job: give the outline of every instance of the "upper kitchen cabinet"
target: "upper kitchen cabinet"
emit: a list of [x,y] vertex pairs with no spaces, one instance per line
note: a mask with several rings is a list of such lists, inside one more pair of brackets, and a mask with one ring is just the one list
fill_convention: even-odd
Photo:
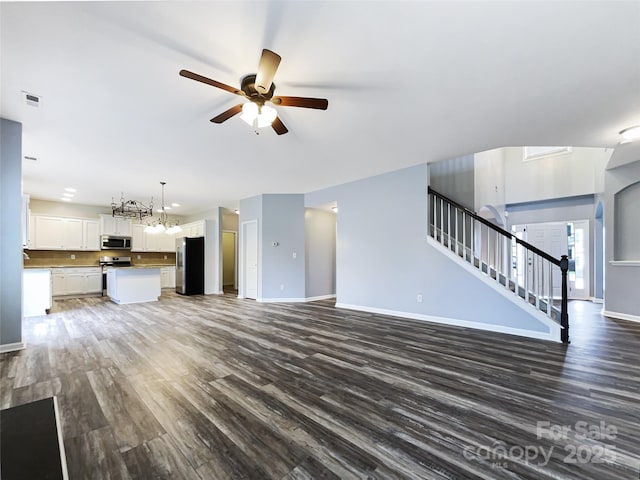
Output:
[[144,231],[145,225],[141,224],[132,224],[131,247],[131,252],[145,252],[145,233]]
[[92,251],[97,251],[101,250],[100,245],[99,222],[96,220],[83,220],[83,250]]
[[163,232],[155,233],[150,233],[144,232],[145,225],[139,224],[132,224],[132,241],[131,252],[175,252],[175,235],[169,235]]
[[98,222],[95,220],[35,215],[32,217],[29,248],[39,250],[72,250],[76,251],[80,250],[99,251]]
[[190,238],[195,237],[200,237],[205,235],[205,224],[204,220],[201,220],[187,224],[181,225],[182,231],[176,235],[177,238],[188,237]]
[[127,236],[128,237],[132,235],[132,221],[130,218],[126,218],[109,215],[100,215],[100,227],[101,235]]

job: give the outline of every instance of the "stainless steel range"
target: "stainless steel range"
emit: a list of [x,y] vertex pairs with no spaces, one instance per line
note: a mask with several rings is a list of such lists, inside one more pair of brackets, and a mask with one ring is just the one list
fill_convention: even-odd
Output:
[[103,256],[99,258],[99,264],[102,268],[102,294],[104,297],[104,293],[107,287],[107,268],[112,267],[124,267],[131,266],[131,257],[119,257]]

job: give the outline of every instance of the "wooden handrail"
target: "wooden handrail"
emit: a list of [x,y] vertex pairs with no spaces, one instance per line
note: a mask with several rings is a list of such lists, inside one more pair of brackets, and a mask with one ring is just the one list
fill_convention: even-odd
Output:
[[531,244],[517,237],[511,233],[501,228],[480,216],[466,207],[434,190],[429,185],[428,189],[428,193],[433,195],[449,203],[485,225],[506,237],[513,239],[524,247],[559,267],[561,266],[561,260],[554,257],[543,251]]

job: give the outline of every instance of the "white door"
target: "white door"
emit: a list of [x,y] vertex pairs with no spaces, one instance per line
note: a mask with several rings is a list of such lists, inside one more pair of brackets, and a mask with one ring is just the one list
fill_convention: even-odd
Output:
[[246,298],[257,299],[258,281],[258,238],[257,221],[251,221],[242,223],[243,263],[243,296]]
[[570,265],[568,277],[569,277],[569,297],[575,299],[588,299],[590,296],[590,287],[589,240],[589,220],[569,222],[569,255]]
[[[563,222],[556,223],[544,223],[515,226],[516,235],[541,250],[558,259],[568,253],[567,223]],[[529,291],[534,292],[548,292],[547,285],[549,281],[548,263],[543,261],[537,256],[527,250],[526,256]],[[561,272],[559,267],[553,266],[552,272],[553,298],[561,298]],[[520,262],[526,261],[523,257],[524,249],[519,249],[518,270],[521,285],[525,285],[522,277],[524,265]]]

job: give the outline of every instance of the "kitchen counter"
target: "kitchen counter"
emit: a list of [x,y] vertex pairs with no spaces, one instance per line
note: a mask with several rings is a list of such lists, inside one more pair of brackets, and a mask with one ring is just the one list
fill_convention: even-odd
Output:
[[132,267],[108,267],[106,272],[107,276],[107,294],[112,301],[119,304],[139,303],[157,301],[161,294],[161,271],[160,267],[130,266]]

